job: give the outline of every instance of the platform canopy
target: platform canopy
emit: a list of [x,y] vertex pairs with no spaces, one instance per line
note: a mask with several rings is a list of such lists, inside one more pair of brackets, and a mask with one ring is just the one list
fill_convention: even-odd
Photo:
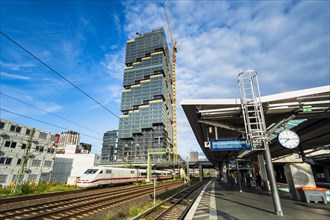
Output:
[[[304,151],[310,149],[330,149],[330,85],[325,86],[301,90],[287,92],[261,97],[261,102],[263,107],[270,145],[272,158],[274,158],[301,152],[298,147],[294,149],[288,149],[281,146],[277,139],[277,134],[285,128],[295,131],[300,136],[300,148]],[[191,99],[180,102],[201,149],[209,160],[209,161],[216,165],[221,163],[228,158],[243,158],[255,155],[256,152],[243,150],[233,150],[217,151],[211,150],[209,145],[210,141],[215,139],[222,140],[234,140],[244,138],[245,129],[240,99]],[[330,161],[330,155],[325,155],[318,158],[318,162],[325,162]]]

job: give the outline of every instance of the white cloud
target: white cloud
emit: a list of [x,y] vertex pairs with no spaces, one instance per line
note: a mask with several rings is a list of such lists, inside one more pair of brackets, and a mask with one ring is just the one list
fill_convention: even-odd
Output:
[[123,78],[123,73],[125,64],[125,52],[126,52],[123,47],[122,49],[121,49],[114,53],[109,53],[105,55],[105,57],[104,61],[101,62],[102,65],[106,67],[108,74],[112,77],[116,79],[122,80]]
[[114,102],[120,105],[121,101],[121,97],[122,91],[123,90],[122,86],[116,85],[109,85],[106,89],[108,96],[106,100],[103,102],[106,104],[113,101]]
[[14,79],[25,80],[30,80],[30,77],[28,77],[16,74],[11,74],[4,72],[1,71],[0,74],[1,76]]
[[[179,151],[185,158],[191,149],[201,151],[197,143],[180,105],[182,99],[215,98],[239,98],[237,79],[238,72],[247,68],[257,69],[259,77],[262,96],[285,91],[329,84],[329,1],[247,1],[243,2],[229,1],[186,1],[166,1],[166,8],[179,51],[177,55],[177,94]],[[106,15],[95,15],[86,13],[96,9],[92,7],[88,10],[81,8],[62,20],[54,21],[49,18],[36,22],[32,29],[36,34],[23,38],[24,34],[16,35],[16,38],[41,59],[105,105],[115,108],[119,111],[125,55],[124,30],[129,39],[136,37],[136,32],[145,33],[162,25],[167,33],[167,42],[171,43],[161,1],[123,1],[124,11],[116,11]],[[5,59],[0,62],[2,69],[1,76],[15,79],[34,81],[20,85],[19,91],[28,90],[34,97],[51,98],[50,111],[85,109],[89,112],[90,101],[61,79],[50,72],[42,65],[15,47],[3,44],[6,49],[4,54]],[[57,100],[61,100],[63,109],[58,109]],[[102,26],[111,22],[114,25]],[[23,14],[22,20],[27,21]],[[109,35],[117,32],[117,35]]]
[[28,68],[33,67],[36,65],[33,63],[8,63],[1,61],[0,62],[0,66],[3,68],[7,68],[11,70],[19,70],[23,68]]
[[[196,145],[196,141],[192,141],[194,137],[179,104],[182,99],[201,98],[239,98],[239,89],[237,83],[237,78],[239,71],[249,68],[256,69],[259,74],[259,80],[262,95],[272,94],[288,90],[299,89],[323,85],[329,83],[329,56],[328,52],[329,44],[329,13],[327,9],[330,4],[322,1],[310,2],[306,1],[298,2],[285,1],[277,2],[249,2],[241,3],[222,1],[174,1],[166,3],[167,11],[179,51],[177,55],[177,95],[179,144],[182,148],[181,153],[187,153],[186,146]],[[126,30],[130,38],[135,37],[134,32],[147,32],[158,26],[164,26],[167,32],[167,27],[161,5],[153,2],[126,3]],[[170,41],[169,35],[166,41]]]
[[62,106],[58,105],[59,104],[49,103],[40,102],[38,103],[37,104],[37,105],[39,108],[44,110],[44,111],[52,113],[57,112],[62,109]]

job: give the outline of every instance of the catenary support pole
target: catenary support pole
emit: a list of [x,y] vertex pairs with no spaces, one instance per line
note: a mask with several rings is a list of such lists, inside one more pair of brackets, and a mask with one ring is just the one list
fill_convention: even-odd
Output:
[[199,181],[202,182],[203,182],[203,168],[201,164],[199,164]]
[[147,166],[147,177],[146,182],[150,182],[151,176],[151,155],[148,151]]
[[267,172],[269,175],[268,179],[269,178],[271,189],[272,197],[275,210],[277,216],[283,216],[283,214],[281,204],[275,177],[274,172],[269,146],[267,142],[267,141],[264,142],[265,150],[265,159]]
[[237,179],[239,187],[240,192],[242,192],[241,177],[241,173],[240,173],[238,160],[236,158],[236,165],[237,175]]

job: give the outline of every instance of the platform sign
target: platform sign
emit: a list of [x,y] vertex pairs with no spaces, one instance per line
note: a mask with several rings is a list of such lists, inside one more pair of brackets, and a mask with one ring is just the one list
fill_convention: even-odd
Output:
[[240,150],[250,150],[251,148],[251,144],[249,143],[244,139],[229,139],[225,140],[211,140],[211,150],[214,151]]

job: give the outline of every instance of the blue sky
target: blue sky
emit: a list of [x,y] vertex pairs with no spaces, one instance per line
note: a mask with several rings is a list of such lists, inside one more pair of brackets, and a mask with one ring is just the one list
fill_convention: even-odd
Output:
[[[178,146],[180,153],[185,159],[192,150],[201,151],[179,103],[182,99],[229,98],[240,98],[236,79],[239,71],[249,68],[257,70],[262,96],[293,90],[330,85],[329,25],[330,1],[183,1],[166,1],[167,10],[179,51],[177,57]],[[135,32],[148,32],[157,27],[163,26],[167,32],[167,27],[161,1],[9,1],[1,0],[1,31],[13,39],[88,94],[104,105],[117,116],[121,115],[120,106],[126,40],[136,37]],[[0,62],[1,108],[7,110],[61,127],[52,126],[4,111],[0,111],[1,117],[13,121],[56,133],[60,133],[65,129],[73,130],[81,133],[81,141],[93,144],[93,153],[100,153],[103,133],[108,130],[118,129],[118,118],[99,106],[10,41],[1,34],[1,55]],[[8,97],[8,95],[74,122],[72,123]]]

